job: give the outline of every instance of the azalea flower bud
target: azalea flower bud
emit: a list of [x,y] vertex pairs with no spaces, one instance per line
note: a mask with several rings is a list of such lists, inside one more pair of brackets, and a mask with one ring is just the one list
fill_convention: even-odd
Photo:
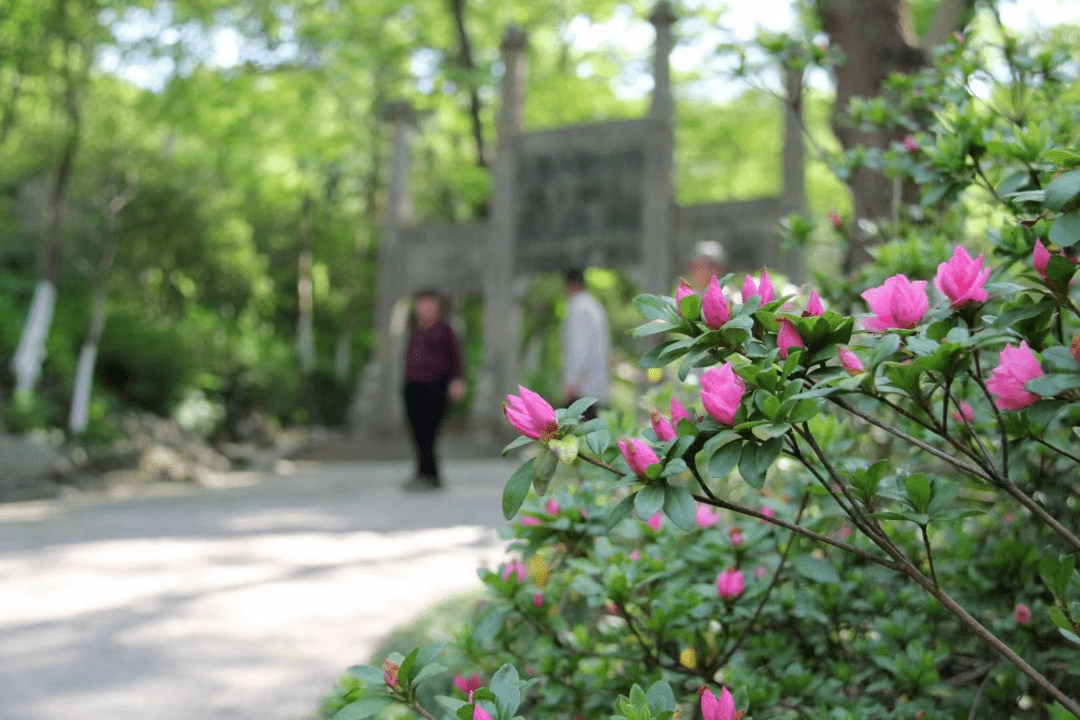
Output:
[[908,329],[915,327],[922,319],[929,307],[929,303],[925,291],[926,281],[911,282],[901,273],[887,279],[883,285],[869,289],[861,294],[868,304],[875,317],[863,319],[863,328],[873,331],[884,331],[897,328]]
[[729,538],[733,546],[737,547],[742,545],[744,541],[743,535],[738,527],[732,527],[729,531]]
[[695,523],[697,527],[702,529],[711,527],[718,523],[720,519],[719,514],[713,506],[701,504],[698,504],[695,515]]
[[971,405],[966,402],[961,402],[958,408],[954,409],[951,414],[954,420],[961,422],[965,420],[970,423],[974,420],[974,411]]
[[995,398],[994,403],[1000,410],[1019,410],[1032,404],[1040,398],[1025,389],[1025,385],[1029,380],[1044,375],[1038,360],[1025,341],[1021,341],[1019,348],[1015,348],[1010,344],[1006,345],[999,355],[999,365],[995,367],[986,385],[990,392]]
[[493,720],[492,716],[488,713],[479,705],[475,705],[473,713],[473,720]]
[[760,283],[755,283],[751,276],[747,274],[742,287],[742,300],[745,304],[750,297],[757,296],[761,297],[761,305],[766,305],[774,299],[774,289],[770,277],[765,269],[763,269],[761,275]]
[[533,603],[536,608],[541,608],[544,603],[544,599],[542,594],[536,593],[533,597]]
[[726,362],[722,367],[709,369],[701,377],[702,390],[701,397],[706,410],[715,420],[733,427],[737,409],[741,403],[742,397],[745,392],[745,381],[736,374],[730,362]]
[[649,466],[659,463],[659,459],[649,445],[640,439],[629,438],[618,442],[619,447],[632,472],[640,476],[645,476]]
[[[679,423],[684,419],[693,422],[688,411],[677,399],[673,397],[670,404],[671,425],[677,429]],[[1078,336],[1078,340],[1080,340],[1080,336]]]
[[[629,555],[629,559],[636,562],[640,560],[642,556],[639,549],[633,549]],[[658,523],[655,529],[659,530],[659,525]]]
[[723,293],[715,274],[708,284],[702,300],[702,314],[707,326],[713,329],[719,329],[730,319],[731,311],[730,301]]
[[810,296],[807,303],[806,310],[803,315],[806,316],[821,316],[824,312],[824,307],[818,295],[815,290],[811,290]]
[[667,441],[675,439],[677,435],[675,430],[670,422],[655,408],[651,408],[649,412],[651,425],[659,440],[663,441]]
[[744,589],[744,579],[743,574],[740,570],[734,569],[729,569],[724,571],[718,576],[716,584],[719,596],[723,599],[733,599],[741,595]]
[[786,318],[782,320],[778,336],[778,346],[781,359],[787,359],[792,349],[805,348],[805,345],[793,323]]
[[528,515],[522,515],[520,522],[522,526],[539,526],[543,524],[541,520],[535,517]]
[[453,684],[467,696],[470,703],[473,698],[473,693],[482,686],[482,679],[478,673],[467,679],[460,673],[455,674]]
[[[676,308],[679,309],[681,302],[684,298],[695,294],[693,289],[686,280],[681,280],[675,294]],[[678,311],[681,317],[681,310]]]
[[546,502],[545,507],[546,512],[551,515],[558,515],[561,511],[561,506],[559,502],[553,498],[551,498]]
[[735,720],[736,716],[734,699],[726,687],[723,686],[719,700],[707,687],[702,687],[701,710],[703,720]]
[[1025,625],[1031,622],[1032,616],[1030,609],[1026,604],[1021,603],[1016,606],[1014,613],[1014,619],[1017,624],[1021,625]]
[[857,355],[849,349],[843,346],[838,346],[839,359],[843,367],[851,374],[857,374],[863,372],[864,367]]
[[662,513],[658,512],[649,519],[646,523],[654,532],[658,532],[662,524]]
[[504,413],[511,425],[525,436],[538,440],[549,440],[555,437],[558,427],[554,408],[538,394],[524,387],[519,385],[520,397],[508,394],[507,401],[509,408],[505,402],[503,406]]
[[513,560],[505,566],[502,574],[503,580],[509,580],[512,575],[516,575],[519,582],[525,582],[527,575],[525,566],[520,560]]
[[918,148],[916,141],[912,135],[907,135],[904,139],[905,148],[908,152],[913,153],[917,152]]
[[1072,339],[1070,347],[1070,352],[1079,365],[1080,363],[1080,334],[1078,334]]
[[1046,272],[1047,267],[1051,254],[1047,248],[1042,244],[1041,239],[1037,239],[1033,252],[1033,265],[1040,276],[1044,281],[1047,277]]
[[387,686],[392,689],[398,689],[398,673],[400,665],[388,659],[385,659],[383,664],[384,680]]
[[984,257],[981,253],[974,260],[963,247],[958,246],[950,260],[940,264],[933,282],[934,286],[950,300],[952,307],[957,308],[971,302],[983,302],[989,297],[984,286],[991,272],[990,268],[982,269]]
[[836,230],[841,230],[843,226],[843,221],[841,217],[838,212],[834,210],[830,210],[828,213],[829,218],[833,225]]

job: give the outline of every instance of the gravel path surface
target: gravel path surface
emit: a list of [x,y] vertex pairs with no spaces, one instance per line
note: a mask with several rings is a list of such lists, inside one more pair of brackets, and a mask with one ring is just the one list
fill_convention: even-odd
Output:
[[297,466],[289,475],[230,474],[214,489],[159,485],[128,498],[87,497],[0,506],[0,720],[295,720],[308,717],[345,667],[364,661],[383,636],[446,595],[478,586],[475,568],[500,562],[504,547],[494,529],[505,525],[500,509],[501,487],[516,465],[500,460],[445,462],[448,489],[436,494],[406,495],[397,486],[409,471],[405,462]]

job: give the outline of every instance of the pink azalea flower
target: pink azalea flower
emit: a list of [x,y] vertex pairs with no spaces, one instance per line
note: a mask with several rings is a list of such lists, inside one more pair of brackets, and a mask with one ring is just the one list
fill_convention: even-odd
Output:
[[641,555],[640,550],[634,548],[629,555],[629,559],[635,562],[641,560]]
[[721,518],[715,508],[709,505],[698,504],[696,509],[695,518],[695,522],[698,528],[706,528],[711,527],[718,523]]
[[736,412],[741,403],[742,397],[745,392],[745,381],[736,374],[730,362],[726,362],[722,367],[709,369],[701,377],[702,390],[701,395],[706,411],[717,421],[730,426],[734,425]]
[[740,529],[736,527],[732,527],[729,531],[729,539],[733,546],[737,547],[742,545],[744,541],[744,537]]
[[677,429],[679,422],[684,419],[693,422],[693,420],[687,410],[677,399],[673,397],[670,404],[670,413],[672,425]]
[[535,517],[528,515],[522,515],[521,520],[521,525],[526,526],[540,526],[543,524],[541,520]]
[[761,275],[760,283],[755,283],[749,274],[745,279],[742,288],[742,299],[743,303],[747,302],[749,298],[756,295],[760,297],[762,306],[766,305],[774,299],[774,289],[770,277],[765,269],[763,269]]
[[804,316],[821,316],[824,312],[824,307],[818,295],[815,290],[811,290],[810,296],[807,303],[806,311],[804,312]]
[[781,359],[787,359],[792,349],[805,348],[805,345],[793,323],[786,318],[782,320],[778,336],[778,346]]
[[651,408],[649,412],[651,425],[659,440],[667,442],[676,438],[677,434],[671,423],[655,408]]
[[984,286],[991,272],[990,268],[982,269],[984,257],[981,253],[974,260],[962,246],[957,246],[951,259],[940,264],[933,282],[934,286],[948,298],[955,309],[971,302],[983,302],[989,297]]
[[648,467],[659,463],[659,459],[649,445],[640,439],[629,438],[619,441],[618,445],[631,471],[640,476],[646,475]]
[[1025,341],[1021,341],[1019,348],[1015,348],[1010,344],[1005,346],[999,357],[999,365],[993,370],[990,378],[987,382],[987,387],[995,399],[995,405],[1001,410],[1018,410],[1033,404],[1040,397],[1024,389],[1025,383],[1044,374],[1037,359]]
[[536,393],[524,387],[519,385],[520,397],[512,395],[507,395],[507,403],[503,404],[504,413],[511,425],[525,436],[538,440],[549,440],[555,437],[558,427],[555,412],[552,406]]
[[926,281],[911,282],[901,273],[887,279],[883,285],[869,289],[861,294],[868,304],[875,317],[863,319],[863,328],[873,331],[884,331],[898,328],[909,329],[915,327],[922,319],[930,305],[925,291]]
[[917,152],[918,148],[917,144],[913,136],[907,135],[904,139],[905,148],[908,152],[913,153]]
[[662,513],[658,512],[649,519],[646,523],[654,532],[658,532],[662,524]]
[[741,595],[744,589],[744,578],[741,570],[733,569],[729,569],[722,572],[718,577],[716,583],[719,596],[723,599],[733,599]]
[[561,506],[559,502],[553,498],[551,498],[546,502],[545,507],[546,512],[551,515],[558,515],[561,511]]
[[474,691],[478,689],[482,686],[482,679],[478,673],[467,679],[461,673],[455,674],[453,684],[466,695],[471,703]]
[[[681,280],[675,294],[676,308],[679,309],[681,302],[684,298],[695,294],[693,288],[688,284],[686,280]],[[678,311],[681,317],[681,310]]]
[[525,582],[527,575],[525,564],[518,560],[513,560],[505,566],[502,574],[503,580],[509,580],[512,575],[516,575],[519,582]]
[[540,608],[543,606],[544,600],[542,593],[536,593],[533,597],[533,602],[536,608]]
[[1041,239],[1037,239],[1033,253],[1033,264],[1040,277],[1045,280],[1047,276],[1046,271],[1051,254],[1047,248],[1042,244]]
[[473,720],[493,720],[492,716],[488,713],[479,705],[475,705],[473,713]]
[[775,513],[771,507],[767,506],[763,506],[761,509],[761,514],[767,517],[771,518],[775,517]]
[[1030,609],[1026,604],[1021,603],[1016,606],[1014,613],[1014,619],[1018,625],[1025,625],[1031,622],[1032,616]]
[[849,349],[843,346],[838,346],[839,358],[842,365],[846,371],[853,375],[863,372],[864,367],[857,355]]
[[730,301],[724,295],[714,274],[707,287],[702,302],[702,314],[707,326],[713,329],[719,329],[730,319],[731,309]]
[[719,700],[707,687],[702,687],[701,710],[703,720],[735,720],[736,715],[734,699],[727,688],[723,686]]
[[970,423],[974,420],[974,411],[971,405],[966,402],[961,402],[958,408],[954,408],[951,414],[954,420],[961,422],[965,420]]

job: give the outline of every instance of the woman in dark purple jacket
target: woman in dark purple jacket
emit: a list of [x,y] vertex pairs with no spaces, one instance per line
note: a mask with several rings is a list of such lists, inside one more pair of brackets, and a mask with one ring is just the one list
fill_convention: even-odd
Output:
[[458,402],[465,394],[461,346],[450,327],[441,316],[439,298],[435,291],[425,290],[416,294],[414,303],[415,321],[411,329],[407,348],[404,392],[406,412],[416,451],[417,463],[417,474],[403,486],[407,490],[429,490],[441,487],[435,448],[437,435],[448,406],[448,397]]

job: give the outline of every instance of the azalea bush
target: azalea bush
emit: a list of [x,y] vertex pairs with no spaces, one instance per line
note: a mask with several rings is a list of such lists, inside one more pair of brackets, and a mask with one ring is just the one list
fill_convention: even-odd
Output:
[[[1080,522],[1080,311],[1075,279],[1080,248],[1080,155],[1074,129],[1055,108],[1072,91],[1047,57],[1009,38],[1002,49],[1013,79],[1012,94],[979,101],[968,88],[988,74],[969,38],[957,38],[927,74],[896,80],[887,113],[860,107],[867,122],[911,122],[912,138],[890,152],[843,159],[874,164],[925,190],[917,204],[898,208],[891,224],[882,224],[878,261],[864,272],[798,295],[779,296],[767,271],[745,278],[715,277],[700,295],[684,284],[670,297],[642,295],[634,303],[645,321],[633,335],[659,340],[640,363],[666,379],[642,400],[650,412],[649,426],[631,430],[611,416],[582,421],[589,399],[558,410],[526,387],[506,399],[507,420],[522,436],[508,447],[531,455],[506,483],[502,507],[513,528],[512,556],[503,567],[479,572],[491,593],[448,648],[431,646],[350,671],[356,684],[336,717],[367,718],[392,705],[426,717],[491,718],[740,718],[1080,718],[1080,577],[1076,570]],[[416,693],[425,681],[446,688],[429,701]]]

